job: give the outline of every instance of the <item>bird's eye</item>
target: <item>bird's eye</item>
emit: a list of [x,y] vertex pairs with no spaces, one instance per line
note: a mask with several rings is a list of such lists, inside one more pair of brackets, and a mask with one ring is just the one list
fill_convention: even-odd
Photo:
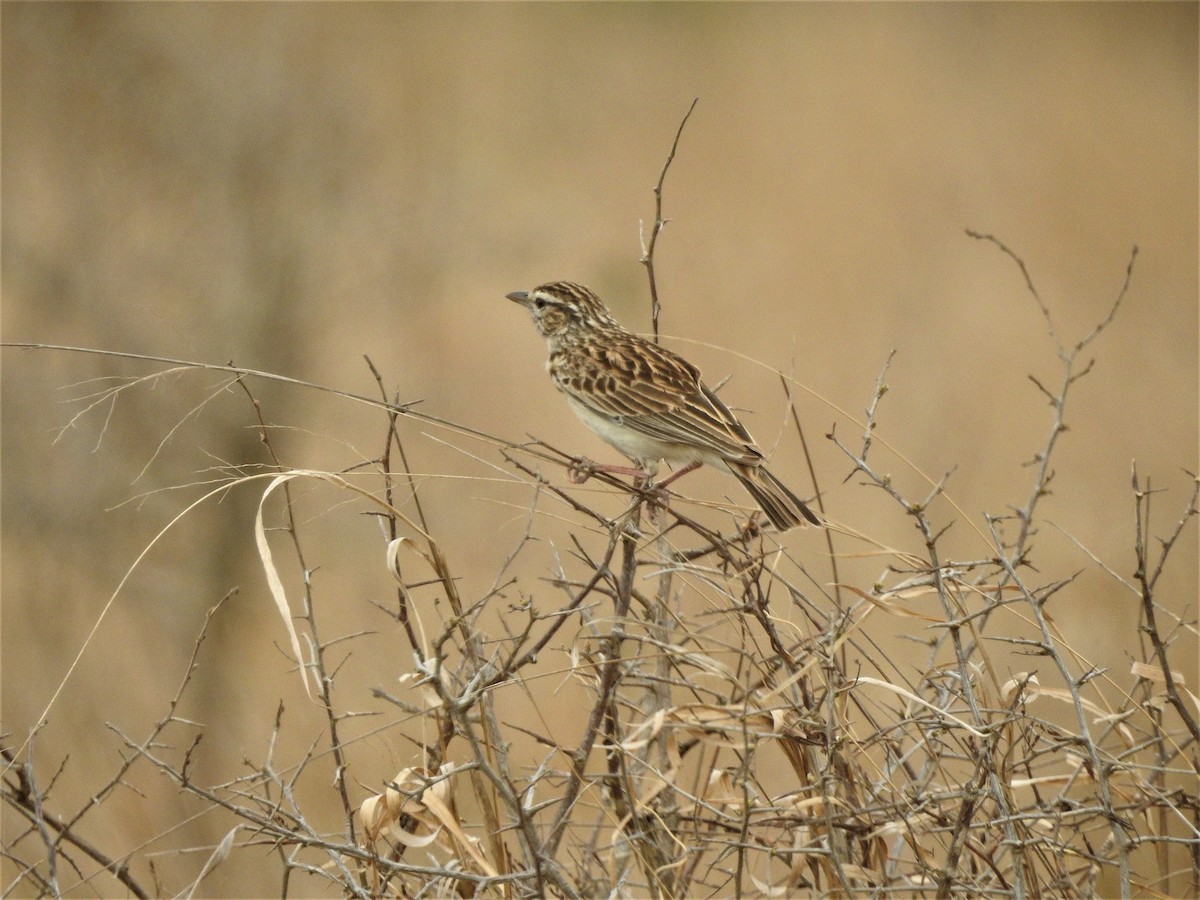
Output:
[[547,305],[547,301],[540,297],[535,299],[534,304],[535,308],[539,310],[543,310]]

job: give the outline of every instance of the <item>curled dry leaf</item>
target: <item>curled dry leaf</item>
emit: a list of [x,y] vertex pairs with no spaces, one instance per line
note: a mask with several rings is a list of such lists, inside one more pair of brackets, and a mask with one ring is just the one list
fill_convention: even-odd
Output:
[[[432,843],[440,830],[440,822],[429,810],[424,800],[438,792],[445,793],[449,790],[449,780],[441,779],[429,784],[434,774],[419,768],[408,768],[400,771],[383,793],[367,798],[360,806],[359,813],[367,838],[372,841],[385,837],[408,846],[421,847]],[[406,816],[415,824],[411,830],[400,826],[399,821]],[[441,775],[449,769],[444,766]]]
[[399,552],[403,542],[408,539],[400,537],[389,542],[386,551],[386,567],[397,583],[404,585],[404,580],[399,563]]
[[1030,702],[1038,697],[1040,684],[1036,674],[1025,672],[1020,672],[1004,683],[1001,689],[1002,702],[1009,707],[1014,706],[1019,694],[1024,702]]
[[790,893],[790,889],[787,883],[776,886],[771,885],[752,874],[750,876],[752,882],[759,893],[766,897],[787,897]]
[[273,600],[287,631],[292,650],[298,664],[304,687],[310,699],[314,697],[308,673],[308,669],[293,622],[284,587],[273,560],[273,556],[266,535],[263,514],[264,506],[269,495],[278,487],[285,484],[300,473],[282,474],[273,479],[263,493],[257,508],[255,524],[255,535],[256,545]]
[[[724,768],[716,768],[710,774],[703,799],[707,803],[736,813],[742,810],[746,797],[743,787],[739,785],[740,771]],[[741,778],[741,783],[750,793],[753,800],[755,793],[752,785]]]
[[386,552],[386,563],[388,570],[402,587],[405,583],[402,575],[399,558],[401,549],[406,548],[420,557],[432,568],[436,570],[433,560],[409,538],[401,536],[389,542]]
[[[440,841],[447,849],[464,851],[468,859],[460,860],[474,870],[496,877],[497,872],[478,850],[478,841],[466,834],[453,810],[450,800],[451,766],[445,763],[436,774],[422,768],[413,767],[402,770],[383,793],[370,797],[361,804],[359,814],[368,840],[372,842],[382,837],[410,847],[426,847],[448,833],[452,841]],[[412,827],[403,827],[401,821],[412,822]]]

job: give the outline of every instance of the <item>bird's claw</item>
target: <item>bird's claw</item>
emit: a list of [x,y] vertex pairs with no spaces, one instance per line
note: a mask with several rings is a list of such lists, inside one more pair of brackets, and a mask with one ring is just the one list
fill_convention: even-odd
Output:
[[566,470],[568,478],[575,484],[581,484],[585,482],[598,472],[605,472],[617,475],[629,476],[640,479],[647,479],[653,476],[653,472],[649,472],[641,468],[597,463],[585,457],[573,458]]

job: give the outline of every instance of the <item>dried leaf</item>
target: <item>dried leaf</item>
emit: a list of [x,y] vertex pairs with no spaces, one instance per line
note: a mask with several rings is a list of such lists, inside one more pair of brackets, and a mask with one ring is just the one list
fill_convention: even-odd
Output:
[[[1131,666],[1131,674],[1136,677],[1159,683],[1166,684],[1166,677],[1162,668],[1142,662],[1134,661]],[[1185,683],[1183,675],[1176,671],[1172,671],[1172,679],[1175,684],[1181,686]]]
[[945,711],[903,688],[884,681],[866,676],[858,676],[854,683],[859,684],[872,684],[892,691],[907,698],[911,701],[928,709],[938,716],[963,728],[973,735],[980,738],[985,737],[984,733],[975,728],[963,720]]
[[[447,832],[483,874],[495,877],[498,873],[480,852],[477,841],[466,834],[449,804],[451,778],[434,776],[425,769],[411,767],[400,771],[384,793],[367,798],[360,806],[359,813],[367,838],[372,841],[384,835],[397,842],[412,847],[427,846]],[[403,817],[411,818],[423,831],[402,828],[399,823]],[[445,776],[453,770],[447,763],[435,774]]]
[[437,791],[426,791],[421,799],[429,809],[455,838],[459,846],[467,852],[483,872],[492,877],[499,875],[478,850],[477,841],[466,834],[463,830],[457,818]]
[[295,477],[299,473],[290,473],[275,477],[263,493],[258,505],[255,523],[255,538],[258,551],[266,576],[269,589],[288,634],[293,654],[297,660],[304,687],[310,699],[314,697],[310,684],[307,666],[294,625],[283,585],[275,566],[263,523],[263,509],[268,496],[277,488]]
[[1038,690],[1040,683],[1035,673],[1021,672],[1004,683],[1001,688],[1001,697],[1005,706],[1013,706],[1017,698],[1018,693],[1023,694],[1024,702],[1030,702],[1037,698],[1040,692]]
[[[873,593],[864,591],[854,585],[846,584],[834,585],[846,589],[879,608],[891,614],[931,622],[943,622],[942,618],[919,613],[884,597]],[[897,596],[903,595],[907,598],[934,591],[933,587],[918,589],[911,589],[901,592]]]
[[233,846],[234,839],[237,833],[243,826],[237,825],[228,832],[218,844],[206,861],[199,874],[190,886],[184,896],[189,900],[193,897],[202,880],[228,858]]

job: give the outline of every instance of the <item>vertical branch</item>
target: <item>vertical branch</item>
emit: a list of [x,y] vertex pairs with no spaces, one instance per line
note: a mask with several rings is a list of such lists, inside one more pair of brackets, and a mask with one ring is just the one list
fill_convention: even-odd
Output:
[[1135,464],[1131,476],[1135,502],[1135,550],[1137,565],[1135,577],[1139,586],[1143,620],[1142,631],[1149,636],[1157,663],[1162,672],[1163,684],[1168,701],[1178,714],[1196,743],[1200,743],[1200,726],[1179,692],[1179,675],[1174,674],[1157,619],[1154,585],[1162,569],[1162,564],[1188,521],[1197,514],[1197,499],[1200,495],[1200,480],[1194,480],[1192,494],[1186,509],[1169,538],[1161,540],[1162,554],[1157,568],[1152,572],[1146,545],[1150,531],[1149,520],[1149,507],[1151,492],[1149,478],[1144,489],[1140,486]]
[[[815,502],[823,518],[827,518],[822,492],[819,485],[810,449],[796,409],[788,379],[780,372],[780,379],[788,401],[790,414],[801,443],[802,450],[809,473],[815,496]],[[832,536],[833,529],[827,527],[823,529],[830,560],[835,604],[840,611],[844,609],[838,564]],[[873,402],[868,414],[868,428],[874,428],[873,419],[875,404]],[[885,372],[894,352],[893,351],[884,367]],[[882,395],[877,387],[876,400]]]
[[52,895],[60,896],[57,869],[57,842],[51,838],[46,826],[46,818],[42,805],[43,795],[37,786],[33,759],[35,752],[33,732],[31,733],[26,760],[20,775],[20,782],[28,788],[27,794],[32,800],[33,822],[45,848],[47,865],[46,884]]
[[[385,489],[385,500],[390,507],[394,507],[394,486],[391,474],[391,450],[394,443],[399,453],[409,488],[409,494],[413,500],[422,530],[429,534],[428,525],[403,444],[396,425],[400,410],[398,390],[389,403],[382,377],[372,360],[364,354],[364,358],[378,386],[381,398],[388,411],[388,432],[383,453],[380,461]],[[418,653],[421,646],[410,620],[406,591],[398,587],[398,620],[406,632],[412,650]],[[395,516],[388,516],[388,540],[393,541],[399,536]]]
[[[586,763],[603,729],[611,726],[610,718],[615,719],[616,713],[615,696],[623,671],[621,649],[626,637],[626,620],[633,593],[633,580],[636,570],[636,546],[641,504],[637,503],[630,513],[628,521],[619,520],[613,523],[614,536],[618,530],[622,549],[621,569],[616,578],[613,628],[601,643],[597,697],[584,732],[584,736],[576,750],[569,756],[570,768],[568,784],[559,803],[559,809],[544,846],[547,859],[556,858],[559,845],[567,830],[576,802],[587,783]],[[615,741],[608,749],[609,753],[620,753]]]
[[655,343],[659,342],[659,317],[661,308],[658,297],[654,267],[654,253],[658,237],[667,222],[663,217],[662,208],[663,187],[667,173],[674,159],[683,130],[698,102],[698,97],[692,101],[677,130],[671,148],[654,189],[655,201],[655,219],[648,244],[642,235],[642,255],[639,261],[647,268],[651,297],[652,330]]
[[[634,829],[640,837],[638,855],[650,863],[647,874],[651,892],[657,896],[679,896],[682,873],[673,863],[679,855],[676,835],[680,822],[679,797],[668,775],[671,769],[671,745],[673,738],[669,729],[664,729],[638,752],[638,768],[643,777],[663,778],[665,784],[653,801],[653,806],[640,813]],[[644,626],[650,639],[648,650],[654,655],[647,662],[648,683],[644,689],[638,706],[644,722],[669,712],[673,706],[671,671],[674,664],[672,648],[678,646],[679,641],[673,629],[674,618],[671,608],[673,581],[672,551],[664,530],[660,530],[655,543],[656,565],[660,568],[655,595],[647,600]],[[652,507],[651,521],[660,518],[657,507]]]

